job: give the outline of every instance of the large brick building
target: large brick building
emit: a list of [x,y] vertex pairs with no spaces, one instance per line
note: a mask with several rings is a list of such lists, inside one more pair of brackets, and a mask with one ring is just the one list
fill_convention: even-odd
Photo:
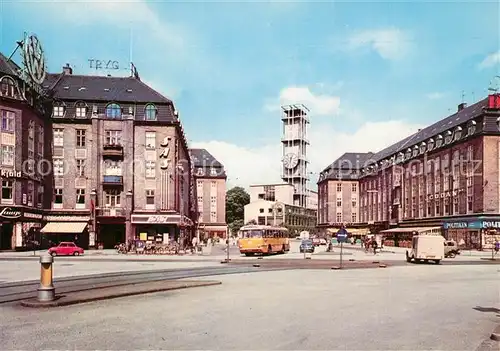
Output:
[[205,149],[190,149],[191,158],[193,165],[194,178],[196,183],[197,205],[198,216],[197,231],[197,236],[202,239],[217,237],[221,238],[225,237],[227,233],[226,214],[226,182],[227,178],[224,167],[218,160]]
[[[35,36],[26,36],[20,47],[24,64],[20,66],[0,53],[0,116],[1,120],[0,131],[0,176],[1,180],[0,209],[0,250],[20,249],[29,246],[36,239],[36,235],[43,223],[43,209],[50,206],[51,185],[50,166],[42,161],[52,158],[50,145],[51,135],[50,120],[44,95],[38,81],[45,76],[45,68],[43,52]],[[35,58],[34,52],[38,54]]]
[[130,77],[94,76],[74,75],[70,66],[66,65],[61,73],[48,75],[43,84],[51,94],[53,100],[52,111],[54,188],[51,209],[46,218],[47,223],[41,231],[47,235],[59,239],[74,240],[84,247],[112,247],[117,243],[139,238],[155,242],[164,242],[181,237],[188,237],[194,233],[195,207],[192,168],[186,140],[178,114],[172,101],[166,98],[142,82],[134,70]]
[[[483,248],[490,247],[495,237],[489,234],[500,228],[500,96],[496,93],[468,107],[464,104],[460,104],[456,113],[428,127],[373,155],[360,167],[358,180],[360,194],[359,221],[375,233],[381,232],[392,243],[397,245],[399,241],[406,241],[412,233],[423,228],[434,228],[441,227],[445,236],[453,238],[465,246]],[[330,177],[329,173],[323,173],[319,179]]]

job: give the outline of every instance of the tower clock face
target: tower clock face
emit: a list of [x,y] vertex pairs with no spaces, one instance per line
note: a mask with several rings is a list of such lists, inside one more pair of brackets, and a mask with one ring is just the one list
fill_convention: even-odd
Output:
[[298,157],[296,154],[292,153],[289,153],[285,155],[283,159],[283,163],[284,167],[288,169],[292,169],[296,167],[298,164]]

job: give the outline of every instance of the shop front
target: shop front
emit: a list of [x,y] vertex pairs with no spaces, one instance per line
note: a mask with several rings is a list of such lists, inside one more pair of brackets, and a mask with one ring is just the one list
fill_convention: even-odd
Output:
[[180,243],[189,244],[192,236],[192,223],[186,216],[182,217],[177,214],[132,214],[131,219],[132,229],[135,234],[135,239],[138,240],[144,241],[148,244],[156,243],[161,244],[167,244],[173,241]]
[[43,249],[49,248],[56,245],[61,242],[73,242],[78,246],[88,250],[89,246],[89,232],[88,230],[90,218],[89,216],[69,216],[47,215],[44,219],[46,223],[41,230],[41,244]]
[[484,250],[488,250],[492,248],[496,240],[500,241],[500,217],[488,216],[476,216],[478,217],[458,218],[445,221],[443,225],[445,230],[445,236],[448,240],[452,240],[456,241],[459,247],[467,250],[471,249]]
[[205,241],[209,239],[209,238],[213,240],[221,239],[225,239],[227,235],[228,231],[228,229],[227,225],[202,224],[201,223],[198,227],[198,235],[201,241]]
[[39,240],[42,217],[43,217],[41,213],[34,209],[30,209],[19,206],[9,206],[7,207],[0,207],[0,250],[15,250],[22,251],[39,247],[40,239]]
[[442,229],[439,225],[434,227],[400,227],[388,229],[379,232],[383,246],[392,247],[403,247],[410,248],[412,243],[412,237],[415,235],[442,235]]

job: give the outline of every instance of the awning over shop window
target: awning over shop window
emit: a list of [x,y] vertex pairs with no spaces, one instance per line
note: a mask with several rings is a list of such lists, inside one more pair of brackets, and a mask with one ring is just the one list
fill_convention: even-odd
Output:
[[82,233],[87,226],[87,222],[48,222],[41,230],[42,233],[62,233],[60,234]]
[[393,228],[385,230],[380,232],[381,234],[398,233],[409,233],[416,232],[420,234],[432,234],[430,233],[440,234],[441,227],[409,227],[407,228]]
[[352,235],[366,235],[370,234],[370,230],[367,228],[346,228],[347,232]]

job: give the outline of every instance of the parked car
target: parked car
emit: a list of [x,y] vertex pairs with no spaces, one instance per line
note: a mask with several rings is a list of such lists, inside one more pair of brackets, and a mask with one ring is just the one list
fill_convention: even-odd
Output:
[[313,245],[316,246],[320,246],[321,241],[320,240],[319,238],[313,238],[312,241]]
[[48,253],[53,256],[72,255],[76,256],[85,254],[84,253],[84,249],[77,246],[75,243],[71,242],[62,242],[57,246],[53,247],[48,250]]
[[452,240],[448,240],[444,242],[445,248],[444,246],[445,258],[453,258],[457,255],[460,254],[460,251],[456,242]]
[[320,245],[327,245],[327,241],[323,238],[321,238],[320,241]]
[[299,249],[300,253],[305,253],[303,252],[309,253],[313,253],[315,250],[314,243],[313,245],[313,240],[308,239],[301,241],[300,247]]

